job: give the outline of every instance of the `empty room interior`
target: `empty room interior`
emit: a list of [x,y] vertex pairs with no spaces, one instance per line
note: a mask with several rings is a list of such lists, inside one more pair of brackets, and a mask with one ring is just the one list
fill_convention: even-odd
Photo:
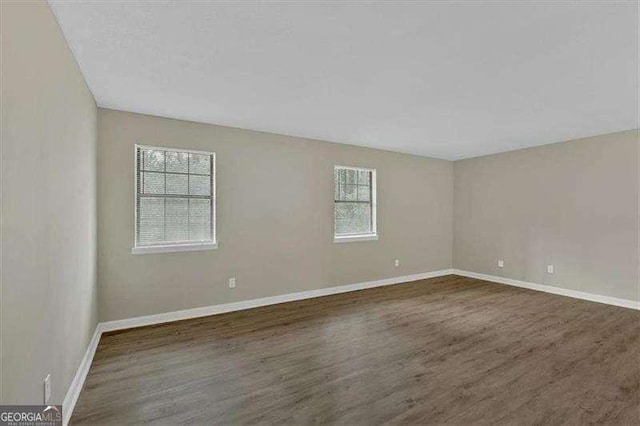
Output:
[[491,425],[640,424],[640,248],[639,1],[633,0],[591,1],[129,1],[1,0],[1,74],[0,423],[15,426],[159,424],[163,425],[326,424],[339,425],[417,424]]

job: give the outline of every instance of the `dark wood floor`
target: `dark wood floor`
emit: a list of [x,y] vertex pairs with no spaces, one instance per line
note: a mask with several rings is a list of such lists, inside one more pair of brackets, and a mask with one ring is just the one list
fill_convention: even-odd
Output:
[[426,424],[580,424],[594,422],[637,425],[640,421],[640,312],[456,276],[433,279],[131,330],[103,335],[71,422],[78,424],[124,424],[139,423],[170,424],[299,424],[318,423],[364,425],[385,423]]

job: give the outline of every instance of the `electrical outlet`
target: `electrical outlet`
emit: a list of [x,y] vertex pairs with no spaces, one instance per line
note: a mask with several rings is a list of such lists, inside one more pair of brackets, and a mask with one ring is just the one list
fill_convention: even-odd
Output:
[[48,406],[51,396],[51,377],[48,373],[44,380],[44,404]]
[[235,288],[236,286],[236,278],[234,277],[230,278],[229,277],[228,284],[229,288]]
[[399,259],[395,259],[394,263],[395,267],[399,267],[400,264]]
[[498,260],[497,263],[498,268],[503,268],[504,266],[504,260]]
[[554,266],[552,265],[547,265],[547,273],[552,274],[554,273]]

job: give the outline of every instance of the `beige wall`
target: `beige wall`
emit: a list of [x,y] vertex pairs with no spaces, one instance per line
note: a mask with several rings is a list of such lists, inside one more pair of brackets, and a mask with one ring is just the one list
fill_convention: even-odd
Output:
[[[447,161],[237,129],[99,109],[99,275],[101,320],[111,320],[334,286],[450,268],[452,260],[452,163]],[[130,253],[134,238],[134,147],[135,143],[215,151],[217,162],[217,225],[220,248],[214,251],[134,255]],[[379,241],[334,244],[333,239],[333,167],[336,163],[377,168]],[[237,287],[229,290],[226,279],[237,277]],[[394,268],[394,258],[400,259],[400,267]]]
[[45,1],[12,3],[2,1],[1,6],[2,56],[2,173],[2,269],[1,274],[2,404],[41,404],[43,400],[43,380],[48,372],[52,378],[52,403],[61,403],[97,324],[96,235],[96,180],[97,108],[53,15]]
[[[618,298],[638,300],[638,131],[628,131],[455,162],[454,167],[455,182],[454,251],[454,268],[500,276]],[[554,264],[554,275],[545,273],[547,264]],[[504,269],[497,268],[497,259],[505,259]]]

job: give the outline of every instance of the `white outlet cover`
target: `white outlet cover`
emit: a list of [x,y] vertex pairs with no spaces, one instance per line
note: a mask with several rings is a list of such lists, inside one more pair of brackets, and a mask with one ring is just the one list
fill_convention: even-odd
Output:
[[547,273],[552,274],[554,273],[554,266],[552,265],[547,265]]
[[48,404],[51,397],[51,377],[48,373],[44,380],[44,404]]
[[236,280],[234,276],[233,278],[230,278],[228,284],[230,289],[231,288],[235,288],[236,284]]
[[499,268],[503,268],[504,266],[504,262],[503,260],[499,260],[497,261],[497,265]]

